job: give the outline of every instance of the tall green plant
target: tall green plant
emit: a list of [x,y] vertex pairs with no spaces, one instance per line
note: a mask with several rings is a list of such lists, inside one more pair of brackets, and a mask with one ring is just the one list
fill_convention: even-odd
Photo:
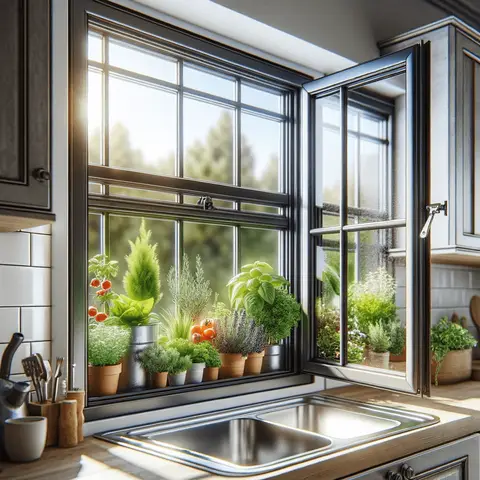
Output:
[[142,220],[138,236],[134,242],[129,241],[131,252],[125,257],[127,262],[127,271],[123,279],[123,285],[127,296],[134,300],[143,301],[152,298],[155,305],[162,297],[160,275],[160,268],[157,255],[157,244],[150,244],[152,232],[146,230],[144,218]]

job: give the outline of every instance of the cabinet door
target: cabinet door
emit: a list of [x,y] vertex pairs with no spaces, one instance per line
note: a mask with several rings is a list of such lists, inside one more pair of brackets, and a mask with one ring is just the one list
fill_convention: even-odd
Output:
[[50,37],[50,0],[0,0],[0,58],[2,63],[0,74],[0,205],[4,206],[46,209],[50,207],[49,157],[50,125],[49,111]]
[[[304,370],[318,375],[412,393],[428,392],[429,380],[428,341],[429,323],[429,244],[419,236],[426,218],[427,180],[427,159],[425,154],[426,108],[427,97],[424,93],[423,47],[419,45],[322,78],[305,85],[304,106],[310,124],[309,145],[303,164],[303,192],[310,192],[303,205],[305,231],[302,276],[304,280],[304,307],[309,313],[310,322],[304,328]],[[406,359],[394,363],[389,360],[394,327],[399,344],[406,334]],[[367,343],[375,348],[365,349]]]
[[480,478],[480,461],[478,455],[480,444],[478,434],[417,454],[413,456],[396,461],[389,464],[349,478],[349,480],[394,480],[396,473],[401,479],[424,480],[470,480]]
[[455,114],[456,126],[456,144],[455,167],[454,175],[456,179],[456,199],[457,205],[455,226],[456,224],[456,245],[480,249],[480,91],[480,46],[457,31],[456,36],[456,55],[455,60],[456,82],[455,86],[456,104]]

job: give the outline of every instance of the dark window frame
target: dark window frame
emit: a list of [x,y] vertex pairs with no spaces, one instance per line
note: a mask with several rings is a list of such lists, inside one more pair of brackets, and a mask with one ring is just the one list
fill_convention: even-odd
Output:
[[[84,119],[84,101],[87,97],[87,38],[89,26],[97,24],[105,28],[119,29],[141,38],[142,42],[161,42],[162,46],[192,57],[208,66],[221,65],[221,69],[241,76],[253,83],[282,85],[292,93],[288,108],[290,113],[292,134],[285,139],[285,147],[291,155],[291,169],[285,179],[286,190],[289,194],[287,206],[284,193],[262,192],[262,203],[269,205],[281,205],[285,207],[285,216],[241,211],[233,214],[255,222],[271,222],[275,225],[280,222],[289,233],[283,254],[285,259],[285,273],[292,281],[293,293],[299,295],[298,269],[299,261],[299,180],[300,90],[303,83],[312,79],[305,75],[182,30],[125,8],[99,0],[70,0],[70,92],[70,154],[69,253],[70,280],[69,289],[70,334],[69,343],[70,362],[77,364],[76,384],[72,384],[72,375],[70,375],[70,388],[86,385],[86,338],[87,278],[88,178],[94,178],[107,183],[134,186],[131,181],[124,178],[124,171],[101,172],[105,167],[87,166],[87,129]],[[190,386],[174,389],[161,396],[155,391],[115,396],[115,403],[110,403],[108,398],[87,403],[86,414],[87,421],[154,409],[312,383],[312,376],[300,373],[301,362],[299,333],[297,328],[291,338],[291,356],[288,362],[289,371],[264,375],[258,378],[247,378],[240,382],[228,381],[214,382],[210,385]],[[258,203],[258,192],[251,189],[216,184],[218,193],[227,197],[239,195],[242,200],[254,200]],[[207,213],[190,205],[173,205],[162,205],[171,209],[171,216],[181,212],[187,218],[207,218]],[[203,185],[201,181],[178,178],[178,188],[190,190],[195,194],[211,190],[211,184]],[[114,209],[128,211],[138,205],[137,199],[132,203],[130,199],[115,199]],[[154,213],[161,202],[142,201],[146,209]],[[102,195],[90,195],[93,207],[101,208]],[[229,214],[219,209],[216,214],[221,222],[225,221]],[[136,172],[135,177],[140,185],[148,175]]]

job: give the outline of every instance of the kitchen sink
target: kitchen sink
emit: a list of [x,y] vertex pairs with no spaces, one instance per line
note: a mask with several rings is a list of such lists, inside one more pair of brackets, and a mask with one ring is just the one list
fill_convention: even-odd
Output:
[[400,409],[373,405],[334,397],[314,395],[202,415],[135,428],[126,429],[100,434],[98,438],[221,475],[234,476],[246,476],[270,472],[308,460],[315,459],[351,447],[433,424],[440,420],[436,417]]

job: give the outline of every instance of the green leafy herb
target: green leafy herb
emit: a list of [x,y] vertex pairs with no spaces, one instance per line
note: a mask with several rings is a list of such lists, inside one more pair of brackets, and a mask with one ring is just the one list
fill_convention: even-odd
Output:
[[170,375],[176,375],[184,372],[188,370],[192,367],[192,359],[188,356],[183,356],[175,349],[171,348],[167,348],[166,351],[168,355],[168,363],[167,370]]
[[160,328],[160,334],[164,336],[169,341],[176,339],[181,339],[190,340],[191,335],[190,332],[193,322],[191,317],[181,313],[176,314],[168,310],[165,310],[159,314],[161,319]]
[[436,365],[435,378],[435,384],[438,385],[438,374],[441,368],[443,362],[446,356],[450,351],[465,350],[475,347],[478,344],[474,337],[470,334],[468,330],[464,328],[460,325],[449,321],[448,317],[442,317],[438,323],[431,328],[431,348]]
[[109,261],[107,256],[103,254],[97,254],[89,260],[88,269],[88,273],[94,277],[102,280],[108,278],[108,279],[116,277],[118,273],[119,267],[118,262],[111,260]]
[[130,331],[124,328],[115,326],[109,326],[99,324],[88,327],[88,362],[93,366],[106,366],[117,365],[125,355],[129,347],[130,337]]
[[392,324],[390,332],[390,353],[394,355],[401,355],[405,346],[406,334],[405,328],[401,326],[400,321]]
[[159,316],[152,312],[154,304],[154,299],[152,298],[141,301],[134,300],[124,295],[119,295],[113,300],[109,319],[106,322],[107,325],[122,325],[130,327],[152,324],[159,321]]
[[368,334],[368,338],[369,344],[374,353],[385,353],[389,351],[390,345],[390,338],[388,333],[385,328],[382,324],[373,324],[369,326]]
[[148,347],[142,351],[138,355],[138,359],[143,368],[150,373],[154,373],[167,372],[171,362],[171,351],[166,350],[163,346],[156,344]]

